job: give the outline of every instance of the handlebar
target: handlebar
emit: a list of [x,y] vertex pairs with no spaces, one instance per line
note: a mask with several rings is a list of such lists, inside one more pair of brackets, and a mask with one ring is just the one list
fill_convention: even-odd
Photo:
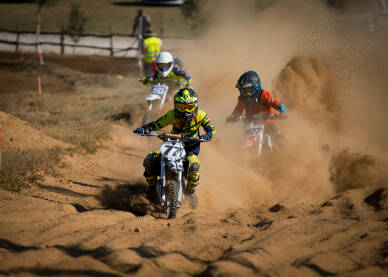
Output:
[[229,123],[234,123],[238,121],[242,121],[245,123],[257,122],[262,123],[267,121],[268,120],[282,119],[279,114],[271,114],[269,115],[260,115],[252,116],[248,117],[240,115],[241,116],[233,117],[231,116],[227,118],[226,122]]
[[246,123],[251,122],[259,121],[260,122],[264,122],[268,120],[275,119],[280,119],[279,114],[273,114],[271,115],[264,116],[254,117],[256,116],[248,117],[240,116],[239,119],[240,120]]
[[185,142],[189,141],[204,142],[208,142],[208,140],[201,139],[201,138],[197,136],[187,137],[183,136],[179,134],[168,133],[162,132],[164,133],[158,133],[155,131],[151,131],[148,133],[135,133],[135,130],[134,132],[135,134],[143,136],[155,136],[164,141],[171,140],[173,140]]

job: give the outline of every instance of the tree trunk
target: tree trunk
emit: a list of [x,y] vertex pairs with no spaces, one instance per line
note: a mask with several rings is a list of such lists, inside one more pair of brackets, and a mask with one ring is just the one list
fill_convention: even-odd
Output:
[[41,49],[39,41],[40,41],[40,37],[41,19],[41,12],[42,4],[40,3],[38,3],[37,21],[36,38],[36,49],[40,60],[40,64],[43,65],[43,58]]

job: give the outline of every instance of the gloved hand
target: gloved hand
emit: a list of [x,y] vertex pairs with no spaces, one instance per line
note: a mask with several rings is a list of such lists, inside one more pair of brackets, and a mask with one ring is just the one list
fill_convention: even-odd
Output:
[[134,133],[139,134],[143,134],[147,132],[148,132],[148,128],[147,128],[143,126],[141,127],[140,127],[134,130]]
[[152,76],[150,77],[148,77],[144,76],[140,78],[139,81],[140,82],[144,84],[145,85],[151,85],[154,80]]
[[200,139],[207,141],[209,141],[213,138],[212,137],[211,133],[207,133],[205,134],[200,136]]
[[154,80],[155,79],[151,76],[145,78],[145,83],[152,83]]
[[287,111],[284,105],[282,104],[279,105],[280,113],[279,115],[280,119],[286,119],[288,116]]
[[228,117],[227,116],[226,123],[232,123],[237,121],[238,119],[238,117],[234,115],[232,115]]
[[186,79],[183,83],[184,87],[186,88],[190,88],[190,81],[186,81]]

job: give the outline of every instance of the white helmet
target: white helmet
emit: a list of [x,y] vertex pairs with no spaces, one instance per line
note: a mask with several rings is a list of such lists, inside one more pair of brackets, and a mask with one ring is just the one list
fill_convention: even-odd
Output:
[[156,59],[156,62],[158,70],[161,74],[163,77],[167,77],[169,73],[170,73],[172,69],[174,64],[172,55],[168,52],[160,52]]

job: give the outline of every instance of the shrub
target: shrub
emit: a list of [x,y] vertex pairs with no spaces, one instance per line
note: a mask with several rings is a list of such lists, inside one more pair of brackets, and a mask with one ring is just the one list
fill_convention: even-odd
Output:
[[78,43],[79,40],[84,31],[84,26],[86,23],[88,19],[84,14],[80,7],[81,6],[77,4],[73,4],[69,15],[68,24],[66,31],[71,37],[74,42]]
[[99,146],[95,143],[92,141],[88,140],[86,141],[81,141],[81,146],[85,149],[87,153],[91,154],[95,154],[96,153]]
[[52,167],[59,162],[63,154],[63,149],[59,147],[55,147],[50,149],[44,149],[14,150],[3,150],[2,152],[0,172],[0,188],[5,190],[17,192],[42,178],[42,177],[39,171]]

